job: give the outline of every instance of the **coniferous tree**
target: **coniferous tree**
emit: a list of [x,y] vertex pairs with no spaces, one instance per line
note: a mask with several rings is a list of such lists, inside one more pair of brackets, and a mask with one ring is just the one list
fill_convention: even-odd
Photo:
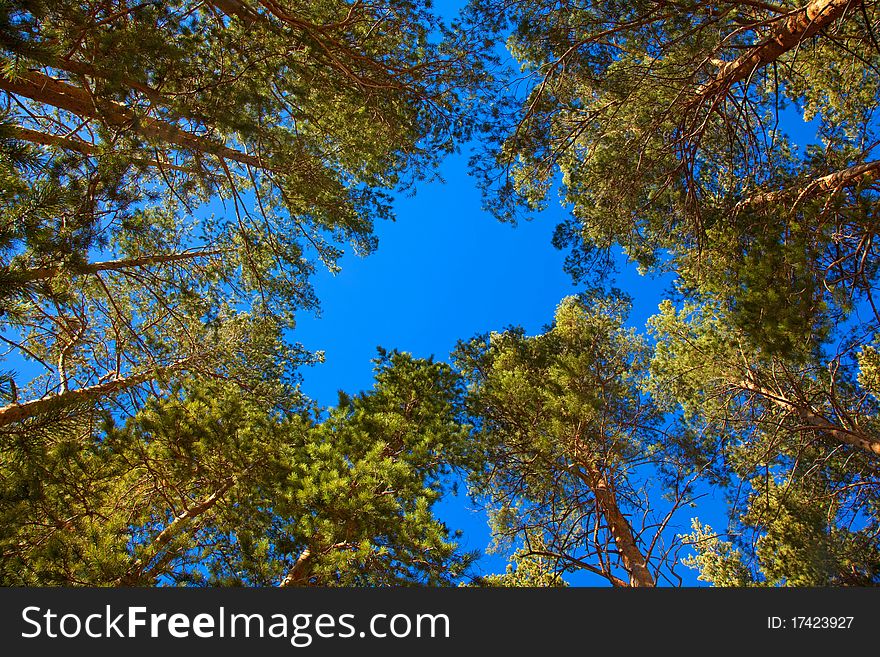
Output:
[[[820,340],[860,303],[875,330],[879,319],[873,309],[876,270],[877,126],[872,114],[878,99],[877,3],[840,0],[770,3],[710,2],[541,2],[474,0],[470,8],[474,29],[510,34],[508,44],[530,86],[528,96],[495,93],[485,124],[488,152],[476,161],[492,209],[503,218],[543,206],[556,184],[572,216],[557,227],[556,245],[572,249],[567,266],[576,277],[585,277],[606,261],[606,250],[616,244],[644,269],[676,272],[683,294],[720,298],[734,310],[730,318],[765,347],[784,355],[814,334]],[[800,111],[816,132],[815,140],[783,133]]]
[[[660,578],[674,582],[676,539],[664,531],[677,509],[691,500],[693,477],[685,468],[664,458],[663,448],[666,438],[658,412],[639,388],[648,363],[649,347],[636,333],[623,327],[624,303],[619,299],[594,299],[589,304],[572,297],[561,302],[550,330],[533,338],[516,329],[463,343],[457,353],[457,364],[469,382],[468,409],[475,419],[476,437],[488,454],[485,467],[473,475],[474,493],[487,500],[497,541],[523,545],[519,559],[537,558],[553,564],[544,582],[568,572],[582,571],[598,575],[616,586],[655,586]],[[665,492],[670,497],[666,503],[656,498]],[[664,484],[652,487],[649,478]]]
[[0,327],[13,359],[27,359],[37,375],[16,381],[20,406],[0,408],[0,426],[46,412],[47,408],[110,397],[176,371],[219,373],[227,356],[217,336],[240,313],[290,328],[296,309],[316,307],[308,278],[318,262],[333,269],[346,241],[362,254],[374,249],[373,222],[391,217],[389,192],[431,174],[434,164],[469,130],[459,99],[477,69],[465,68],[451,36],[419,2],[217,2],[132,3],[4,2],[0,5],[0,144],[3,150],[0,243]]
[[55,431],[37,444],[4,447],[1,505],[0,574],[4,585],[246,585],[255,586],[451,584],[463,575],[473,557],[458,550],[450,530],[433,516],[432,506],[443,494],[452,468],[472,467],[474,455],[459,417],[459,382],[448,366],[393,352],[378,359],[374,389],[341,401],[338,407],[322,414],[301,398],[277,391],[275,396],[247,397],[232,383],[187,378],[173,384],[167,395],[149,401],[141,411],[120,426],[109,417],[91,444]]
[[[644,271],[674,273],[674,290],[651,325],[657,345],[649,373],[640,386],[677,425],[664,449],[670,458],[706,473],[708,483],[730,494],[729,541],[698,523],[691,539],[704,577],[721,584],[863,584],[876,582],[876,460],[880,443],[876,423],[876,337],[880,325],[874,295],[877,285],[876,220],[877,124],[873,113],[879,97],[878,3],[829,0],[771,3],[709,2],[504,2],[474,0],[468,8],[472,29],[486,35],[503,35],[522,70],[517,94],[494,87],[485,114],[486,152],[474,160],[493,212],[506,219],[543,207],[556,188],[571,215],[557,227],[553,243],[570,251],[566,266],[576,280],[600,287],[615,245]],[[797,122],[801,113],[805,126],[795,138],[783,131]]]
[[838,354],[825,366],[806,356],[799,361],[758,350],[743,331],[737,328],[718,305],[686,306],[679,312],[667,301],[650,323],[658,341],[646,386],[663,409],[678,414],[680,442],[673,448],[682,460],[705,467],[716,487],[730,490],[734,512],[725,531],[733,540],[721,540],[698,522],[690,539],[698,554],[688,563],[701,569],[701,577],[717,584],[858,585],[878,583],[880,545],[877,539],[878,509],[877,397],[872,385],[872,350]]

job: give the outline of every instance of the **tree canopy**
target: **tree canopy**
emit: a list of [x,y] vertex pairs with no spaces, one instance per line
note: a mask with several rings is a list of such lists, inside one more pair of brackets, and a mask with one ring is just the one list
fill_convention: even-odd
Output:
[[[569,216],[556,228],[555,245],[570,250],[566,267],[576,280],[594,289],[607,285],[612,249],[619,248],[644,271],[674,273],[674,288],[649,324],[653,355],[642,385],[670,425],[666,454],[705,473],[706,481],[730,494],[730,518],[720,537],[698,522],[689,540],[698,553],[688,562],[717,584],[863,584],[876,582],[877,517],[875,512],[878,434],[872,377],[878,319],[873,293],[877,286],[875,235],[878,64],[877,3],[824,0],[801,2],[497,2],[486,0],[470,3],[471,24],[482,33],[503,35],[520,66],[520,92],[499,95],[484,123],[486,149],[474,160],[491,210],[506,220],[541,209],[556,190]],[[795,136],[783,131],[804,124]]]
[[49,435],[37,444],[7,448],[0,506],[2,520],[0,577],[4,585],[246,585],[253,586],[449,584],[462,575],[474,556],[458,551],[451,531],[433,515],[432,508],[443,492],[452,469],[466,467],[474,457],[455,403],[456,379],[447,365],[387,352],[377,362],[375,389],[340,401],[339,406],[322,414],[301,399],[283,397],[271,401],[242,396],[239,387],[226,382],[184,379],[163,397],[149,400],[139,412],[120,425],[107,417],[98,440],[89,443],[74,433]]
[[[66,3],[0,1],[0,581],[7,585],[239,586],[398,585],[560,586],[581,581],[624,587],[681,584],[684,566],[715,586],[865,586],[880,583],[880,316],[874,294],[877,284],[880,5],[869,0],[715,1],[470,0],[453,21],[440,20],[428,0],[230,0]],[[321,307],[310,280],[319,267],[337,273],[345,250],[366,256],[377,249],[376,222],[394,218],[394,198],[437,176],[442,158],[467,144],[487,210],[505,222],[538,217],[558,197],[553,246],[567,251],[565,267],[577,287],[538,333],[500,323],[461,341],[446,362],[380,349],[372,390],[341,392],[334,408],[307,399],[300,386],[300,368],[322,360],[297,342],[296,317]],[[494,547],[511,560],[506,573],[478,576],[435,504],[458,483],[489,513]],[[673,281],[648,325],[635,326],[627,313],[637,289],[618,289],[614,267],[624,260]],[[724,502],[710,523],[699,503],[708,492]],[[426,239],[415,247],[423,257],[442,257]]]
[[294,311],[317,304],[307,279],[318,263],[333,269],[346,241],[363,254],[374,249],[373,222],[392,217],[388,193],[432,173],[432,167],[469,129],[460,105],[468,79],[479,76],[456,60],[456,43],[424,7],[404,1],[375,6],[358,2],[252,3],[238,1],[127,4],[45,2],[0,4],[0,145],[3,149],[3,226],[0,232],[0,310],[8,350],[42,369],[32,381],[15,381],[17,407],[0,409],[0,424],[43,412],[45,405],[29,406],[24,401],[53,398],[54,405],[109,396],[172,370],[227,375],[223,367],[248,322],[292,328]]
[[[675,510],[694,495],[685,470],[662,460],[663,437],[656,408],[638,389],[650,358],[646,343],[633,331],[624,328],[620,299],[587,305],[572,297],[559,304],[552,328],[540,336],[526,337],[520,329],[476,339],[460,347],[458,365],[472,383],[468,400],[471,414],[480,421],[477,437],[486,444],[488,467],[475,475],[476,493],[488,497],[497,539],[523,543],[522,556],[542,558],[556,576],[581,569],[607,579],[612,585],[654,586],[675,559],[673,547],[665,544],[662,532]],[[673,496],[663,513],[657,507],[657,491],[648,491],[637,475],[649,466],[666,470],[666,489]]]

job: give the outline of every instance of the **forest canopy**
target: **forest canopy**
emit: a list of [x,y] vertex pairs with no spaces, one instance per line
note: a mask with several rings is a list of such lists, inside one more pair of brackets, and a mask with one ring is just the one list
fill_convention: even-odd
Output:
[[[3,585],[230,586],[561,586],[573,580],[623,587],[680,585],[688,572],[715,586],[866,586],[880,582],[880,312],[875,301],[880,79],[880,6],[864,0],[778,2],[470,0],[455,17],[423,0],[226,0],[214,2],[0,2],[0,581]],[[552,199],[561,202],[553,241],[576,288],[534,336],[505,318],[435,359],[380,348],[371,390],[340,392],[337,405],[325,409],[302,392],[300,368],[322,360],[299,342],[296,319],[321,307],[311,280],[319,270],[338,272],[344,252],[367,256],[378,248],[375,226],[394,217],[394,200],[436,177],[445,157],[465,148],[487,212],[502,221],[545,220]],[[460,485],[489,516],[494,548],[511,562],[506,572],[483,576],[436,504]],[[635,289],[618,286],[614,269],[622,261],[673,281],[654,315],[641,327],[628,320]],[[707,495],[723,501],[712,526],[700,515]],[[805,143],[788,133],[794,120],[816,133]],[[427,258],[444,258],[427,240],[416,247]]]

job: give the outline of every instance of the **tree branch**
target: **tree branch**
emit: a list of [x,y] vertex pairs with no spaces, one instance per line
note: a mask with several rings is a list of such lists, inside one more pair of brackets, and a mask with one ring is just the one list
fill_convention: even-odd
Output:
[[753,47],[735,59],[724,64],[713,79],[700,87],[689,105],[694,106],[704,103],[710,98],[726,93],[735,83],[746,79],[756,70],[776,60],[805,40],[831,24],[845,13],[850,6],[861,4],[861,0],[812,0],[799,10],[780,19],[781,24],[770,37],[758,45]]
[[858,183],[859,179],[871,176],[880,169],[880,161],[871,161],[813,179],[804,187],[794,187],[782,190],[760,193],[738,202],[734,209],[734,214],[746,208],[755,208],[763,206],[796,196],[797,202],[813,197],[825,192],[831,192]]
[[312,550],[307,546],[300,554],[293,565],[279,585],[279,587],[284,588],[296,585],[307,580],[310,569],[312,557]]
[[795,414],[804,424],[806,429],[815,430],[842,443],[856,447],[875,456],[880,456],[880,440],[867,434],[860,430],[847,429],[836,424],[819,414],[808,404],[793,401],[781,393],[765,388],[748,377],[738,382],[737,387],[755,393],[768,400],[777,406]]
[[233,149],[220,142],[185,131],[175,125],[156,119],[138,117],[131,109],[120,103],[104,99],[99,106],[85,90],[36,71],[28,71],[14,80],[0,73],[0,90],[14,94],[70,112],[84,119],[95,119],[110,125],[130,130],[144,137],[164,141],[186,149],[215,156],[264,170],[272,170],[259,158]]
[[68,391],[19,404],[15,403],[0,408],[0,427],[4,426],[55,410],[76,404],[88,402],[100,397],[111,395],[128,389],[155,378],[157,375],[181,370],[186,368],[195,361],[195,357],[191,356],[166,366],[162,366],[151,370],[108,381],[87,387]]
[[[180,253],[145,256],[135,258],[71,265],[70,270],[75,274],[91,274],[103,271],[120,271],[128,269],[168,263],[197,258],[214,256],[224,254],[224,250],[190,251]],[[23,270],[25,271],[15,273],[20,279],[29,282],[48,279],[53,277],[63,270],[60,266],[53,266]]]
[[152,555],[148,559],[138,558],[125,575],[118,580],[118,584],[125,586],[132,586],[145,576],[154,577],[160,568],[172,558],[173,553],[168,553],[151,567],[146,568],[155,558],[185,527],[192,520],[210,510],[235,483],[236,477],[228,477],[218,489],[194,505],[190,506],[176,516],[152,541],[146,550]]
[[[90,157],[100,156],[103,152],[98,146],[83,140],[49,134],[15,125],[7,125],[3,128],[12,138],[48,146],[56,147],[77,152]],[[172,170],[190,174],[199,174],[194,168],[181,166],[168,162],[138,158],[131,158],[133,163],[155,168]]]

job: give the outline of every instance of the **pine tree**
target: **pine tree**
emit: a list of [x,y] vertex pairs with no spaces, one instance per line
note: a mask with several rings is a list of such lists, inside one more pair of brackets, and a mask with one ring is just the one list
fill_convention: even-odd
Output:
[[706,469],[715,488],[729,492],[732,515],[726,531],[734,540],[720,540],[698,523],[689,539],[697,551],[689,563],[701,570],[702,577],[719,585],[785,584],[790,585],[863,585],[877,582],[880,550],[877,535],[878,486],[877,399],[871,388],[871,351],[838,354],[829,364],[814,353],[797,361],[757,349],[747,335],[733,324],[718,304],[687,305],[680,311],[666,301],[651,323],[657,342],[646,387],[665,411],[678,414],[680,441],[672,449],[682,460]]
[[0,408],[0,426],[44,412],[48,401],[54,406],[107,399],[179,370],[214,376],[223,372],[225,355],[216,334],[237,331],[238,315],[291,327],[295,310],[317,306],[308,278],[318,264],[333,269],[346,241],[360,254],[374,250],[373,223],[392,217],[389,193],[431,174],[435,163],[470,130],[458,98],[480,71],[465,66],[452,36],[420,2],[235,2],[122,3],[10,2],[0,3],[0,167],[2,222],[0,233],[0,326],[13,358],[27,360],[37,375],[16,381],[21,406]]
[[[616,586],[655,586],[659,578],[673,578],[675,540],[663,532],[676,510],[691,500],[692,473],[663,458],[664,434],[659,413],[638,388],[651,355],[647,345],[635,332],[622,326],[625,306],[621,299],[595,299],[588,303],[571,296],[559,305],[552,328],[533,338],[516,329],[475,339],[459,346],[457,364],[470,383],[468,405],[478,430],[477,437],[487,454],[485,466],[474,475],[475,494],[487,501],[497,542],[521,546],[519,558],[538,558],[553,565],[550,575],[581,571],[598,575]],[[669,493],[669,502],[660,503],[657,497]],[[649,478],[663,484],[652,489]]]
[[56,430],[39,443],[4,446],[2,468],[0,574],[4,585],[121,585],[378,586],[452,583],[462,577],[473,557],[457,549],[452,532],[433,516],[432,508],[445,491],[451,470],[473,465],[467,429],[459,423],[459,382],[448,366],[391,351],[378,358],[374,389],[343,400],[339,407],[321,413],[304,399],[278,390],[274,396],[243,396],[239,387],[224,381],[179,378],[166,395],[148,401],[142,410],[121,425],[108,416],[91,443],[65,438]]
[[[522,68],[529,94],[505,94],[495,87],[486,118],[487,156],[475,159],[491,208],[504,219],[543,206],[556,185],[572,216],[558,226],[554,243],[571,251],[567,267],[578,278],[602,277],[607,250],[616,244],[645,270],[676,272],[682,294],[723,299],[734,311],[730,318],[765,347],[784,355],[812,335],[820,341],[831,327],[852,317],[853,308],[862,304],[868,324],[878,326],[872,295],[877,283],[875,236],[877,126],[872,114],[880,94],[876,73],[880,55],[876,33],[878,3],[835,0],[772,3],[639,1],[635,2],[499,2],[476,0],[470,7],[473,30],[509,36],[508,46]],[[802,144],[783,132],[800,110],[816,129],[815,143]]]

